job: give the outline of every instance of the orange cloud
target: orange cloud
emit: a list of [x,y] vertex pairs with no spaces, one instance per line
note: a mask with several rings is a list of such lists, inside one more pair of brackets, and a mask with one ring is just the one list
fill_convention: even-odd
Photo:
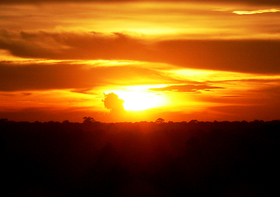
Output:
[[33,33],[22,33],[19,35],[4,36],[0,36],[0,48],[7,50],[14,55],[22,57],[37,58],[60,59],[81,59],[96,60],[100,59],[115,60],[131,60],[164,63],[189,68],[233,71],[259,73],[280,73],[280,61],[279,57],[280,51],[280,47],[279,40],[183,40],[170,40],[156,41],[152,43],[147,40],[135,38],[121,33],[116,33],[109,35],[98,33],[79,34],[71,33],[49,33],[45,32]]
[[202,90],[206,91],[210,91],[212,89],[223,88],[221,87],[220,87],[208,85],[201,83],[195,83],[195,85],[191,84],[185,85],[171,85],[166,87],[160,88],[152,88],[149,90],[156,91],[167,91],[184,92],[196,92]]
[[99,86],[120,85],[135,84],[133,85],[142,84],[153,84],[173,82],[178,81],[167,76],[162,76],[160,72],[147,68],[136,67],[127,65],[128,66],[100,67],[89,67],[78,64],[57,63],[55,64],[35,64],[19,65],[16,63],[0,62],[0,91],[36,90],[57,89],[91,89]]

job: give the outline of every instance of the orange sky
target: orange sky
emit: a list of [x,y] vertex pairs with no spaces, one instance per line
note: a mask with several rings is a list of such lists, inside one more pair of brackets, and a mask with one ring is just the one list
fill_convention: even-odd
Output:
[[[18,121],[83,121],[82,117],[89,116],[104,122],[127,121],[153,121],[160,117],[168,121],[188,121],[194,119],[202,121],[225,120],[267,120],[280,119],[280,3],[276,0],[240,0],[229,3],[225,0],[195,1],[182,0],[174,1],[136,1],[116,0],[110,1],[100,0],[96,1],[86,0],[81,1],[67,0],[60,1],[56,0],[46,1],[40,0],[0,1],[0,117]],[[104,94],[115,93],[122,100],[125,111],[114,113],[104,106]]]

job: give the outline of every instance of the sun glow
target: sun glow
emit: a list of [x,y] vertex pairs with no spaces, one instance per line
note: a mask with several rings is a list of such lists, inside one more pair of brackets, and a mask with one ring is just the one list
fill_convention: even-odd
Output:
[[167,99],[164,94],[161,93],[161,94],[153,92],[154,91],[149,91],[149,88],[153,88],[157,87],[157,88],[161,87],[165,87],[167,85],[144,85],[140,86],[128,86],[123,89],[125,90],[112,90],[104,92],[107,93],[113,92],[118,95],[119,98],[124,100],[124,101],[123,105],[125,110],[130,111],[142,111],[148,109],[160,107],[167,105]]

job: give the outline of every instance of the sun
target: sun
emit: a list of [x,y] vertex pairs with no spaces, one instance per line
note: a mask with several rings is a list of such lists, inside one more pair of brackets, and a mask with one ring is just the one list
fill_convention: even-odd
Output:
[[106,91],[106,93],[113,92],[118,95],[119,98],[124,100],[123,106],[126,111],[141,111],[149,109],[154,108],[165,106],[167,102],[165,96],[162,94],[157,93],[150,91],[149,92],[149,88],[153,88],[154,86],[150,87],[152,86],[144,85],[146,86],[128,86],[126,87],[122,90],[116,90]]
[[144,92],[124,92],[118,96],[124,100],[124,108],[128,111],[140,111],[152,108],[160,107],[163,103],[162,98],[158,95],[152,93]]

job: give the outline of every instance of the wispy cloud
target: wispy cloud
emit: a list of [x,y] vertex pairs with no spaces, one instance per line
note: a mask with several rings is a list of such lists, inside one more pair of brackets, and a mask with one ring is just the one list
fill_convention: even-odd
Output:
[[280,9],[263,9],[261,10],[244,11],[233,11],[234,14],[243,15],[247,15],[258,14],[269,13],[273,13],[280,12]]
[[157,91],[166,91],[183,92],[191,92],[206,91],[210,91],[212,89],[217,89],[221,88],[224,89],[221,87],[213,86],[205,84],[199,84],[199,86],[196,82],[194,86],[194,84],[178,85],[171,85],[166,87],[158,88],[151,88],[148,90]]

